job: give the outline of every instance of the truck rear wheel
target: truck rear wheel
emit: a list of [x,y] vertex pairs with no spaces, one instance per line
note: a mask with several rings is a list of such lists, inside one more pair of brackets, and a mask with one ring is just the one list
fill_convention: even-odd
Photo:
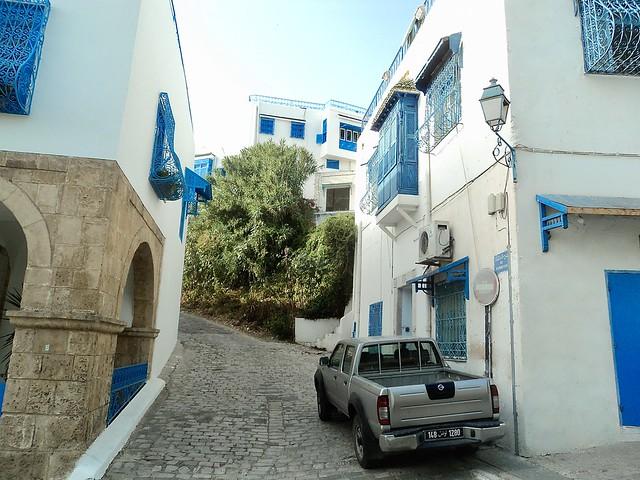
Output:
[[352,433],[355,455],[357,460],[361,467],[368,469],[376,467],[382,457],[382,453],[374,437],[369,432],[360,415],[355,415],[352,424]]

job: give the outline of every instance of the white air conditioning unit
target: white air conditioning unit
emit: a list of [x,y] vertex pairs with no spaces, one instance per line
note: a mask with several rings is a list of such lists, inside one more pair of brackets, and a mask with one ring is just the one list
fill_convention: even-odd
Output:
[[437,265],[444,261],[448,261],[452,259],[452,244],[449,223],[442,221],[435,221],[430,224],[418,230],[418,264]]

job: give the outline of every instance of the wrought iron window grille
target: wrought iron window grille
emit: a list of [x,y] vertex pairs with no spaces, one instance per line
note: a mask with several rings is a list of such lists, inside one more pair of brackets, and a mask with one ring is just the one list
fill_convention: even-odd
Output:
[[116,368],[114,369],[112,377],[110,401],[107,418],[107,425],[109,425],[143,387],[147,381],[148,373],[148,363],[142,363]]
[[175,122],[171,108],[168,93],[162,92],[159,97],[152,161],[149,177],[149,181],[158,197],[165,201],[174,201],[182,198],[184,187],[184,177],[179,158],[174,149]]
[[584,67],[586,73],[603,74],[640,75],[640,0],[574,0],[576,14],[581,16],[582,39],[584,54]]
[[460,123],[461,115],[461,97],[460,74],[461,66],[460,53],[450,56],[436,75],[425,93],[425,121],[418,131],[418,142],[420,150],[425,153],[431,152]]
[[30,111],[44,38],[45,29],[50,11],[50,5],[49,0],[0,0],[0,112],[23,115],[28,115]]
[[452,283],[445,283],[436,285],[434,299],[435,311],[436,339],[444,357],[448,359],[463,360],[467,359],[466,305],[464,293],[464,288],[461,282],[456,282]]

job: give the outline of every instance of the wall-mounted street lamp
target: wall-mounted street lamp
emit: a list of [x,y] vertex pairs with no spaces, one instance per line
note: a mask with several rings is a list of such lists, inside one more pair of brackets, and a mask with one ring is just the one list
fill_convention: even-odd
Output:
[[[509,108],[510,102],[504,94],[504,90],[494,77],[490,81],[490,85],[484,88],[483,93],[479,101],[481,105],[486,122],[497,137],[497,144],[493,151],[493,155],[496,161],[512,169],[514,182],[517,182],[516,157],[516,150],[498,133],[505,123]],[[504,163],[500,160],[504,159]]]

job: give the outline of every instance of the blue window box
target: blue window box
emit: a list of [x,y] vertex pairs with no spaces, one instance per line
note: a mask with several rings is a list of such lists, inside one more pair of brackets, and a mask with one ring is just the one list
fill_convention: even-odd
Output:
[[0,112],[12,114],[29,115],[44,38],[45,29],[48,19],[50,8],[49,0],[0,0]]
[[274,135],[275,127],[275,119],[261,116],[260,119],[260,124],[259,133],[263,134]]
[[291,122],[291,127],[290,136],[291,138],[304,139],[305,135],[305,124],[301,122]]
[[326,168],[329,169],[334,169],[339,170],[340,168],[340,161],[338,160],[326,160]]
[[157,113],[156,126],[151,168],[149,176],[149,181],[160,200],[169,201],[174,201],[181,198],[184,190],[184,177],[179,158],[174,150],[175,123],[167,92],[160,93]]

